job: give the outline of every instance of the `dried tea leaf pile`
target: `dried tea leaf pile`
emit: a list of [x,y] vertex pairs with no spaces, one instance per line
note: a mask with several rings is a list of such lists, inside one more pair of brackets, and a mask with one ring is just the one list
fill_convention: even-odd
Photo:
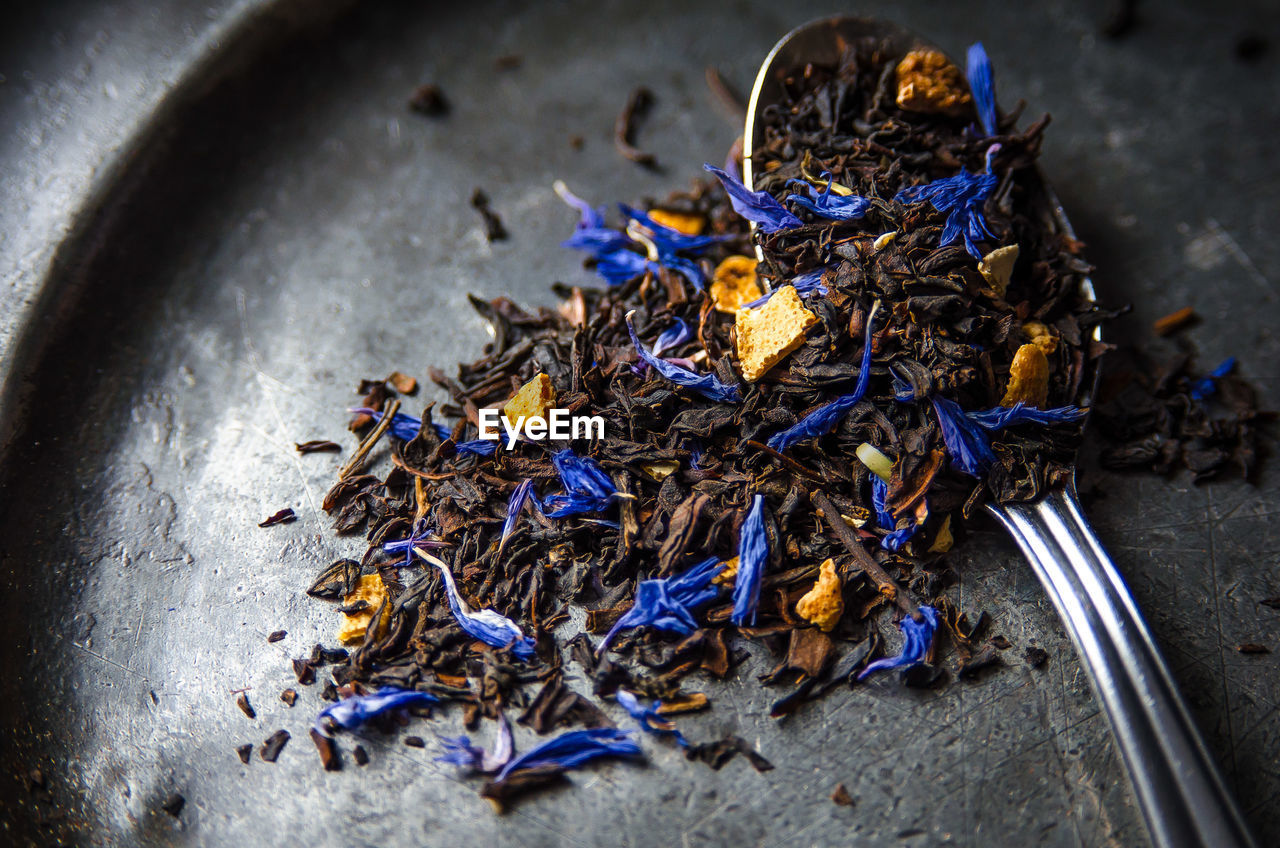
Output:
[[[472,302],[495,330],[484,358],[428,376],[450,399],[411,418],[399,409],[406,399],[385,381],[366,381],[355,429],[368,435],[323,503],[341,534],[364,533],[370,545],[362,559],[335,562],[309,592],[338,604],[349,653],[321,651],[294,664],[304,684],[328,663],[330,706],[312,734],[329,768],[338,764],[332,733],[397,709],[454,702],[470,728],[489,718],[501,729],[494,752],[453,739],[446,759],[489,776],[483,794],[499,802],[591,758],[639,754],[596,699],[617,699],[645,730],[675,737],[690,756],[716,766],[741,751],[760,769],[769,764],[739,738],[690,743],[669,717],[714,701],[714,679],[735,673],[741,638],[764,640],[779,660],[763,683],[779,687],[775,716],[882,668],[902,668],[908,684],[931,685],[946,672],[934,655],[936,630],[946,632],[960,674],[996,663],[997,648],[941,594],[955,580],[945,558],[965,519],[985,500],[1028,500],[1068,475],[1079,436],[1079,402],[1102,346],[1090,340],[1102,314],[1080,291],[1088,266],[1058,221],[1034,166],[1048,118],[1018,131],[1015,116],[996,117],[988,67],[963,73],[939,55],[900,55],[880,42],[852,44],[837,67],[797,70],[785,102],[765,113],[766,134],[752,156],[757,193],[746,190],[731,171],[643,210],[624,207],[618,224],[560,187],[581,217],[567,244],[587,252],[604,288],[558,288],[560,308],[523,309],[505,298]],[[567,439],[479,439],[483,410],[500,410],[508,424],[554,408],[603,419],[603,432]],[[506,716],[541,733],[572,730],[514,759]],[[390,448],[390,471],[378,475],[361,469],[377,440]],[[896,621],[904,647],[887,657],[878,633]],[[572,623],[574,607],[586,609],[584,627]],[[565,681],[585,680],[594,699]]]

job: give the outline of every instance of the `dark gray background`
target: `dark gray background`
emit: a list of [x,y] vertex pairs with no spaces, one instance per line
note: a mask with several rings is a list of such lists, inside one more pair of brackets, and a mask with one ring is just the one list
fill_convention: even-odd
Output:
[[[295,455],[293,441],[346,437],[342,411],[358,378],[474,357],[487,337],[464,292],[549,304],[551,280],[591,283],[576,257],[555,247],[574,220],[549,189],[558,177],[595,202],[663,195],[721,159],[738,131],[707,94],[702,69],[714,64],[745,91],[768,46],[792,26],[841,7],[808,3],[381,4],[349,15],[341,2],[55,2],[9,14],[0,37],[0,505],[0,662],[6,684],[0,706],[0,822],[13,842],[96,844],[842,845],[1135,845],[1146,839],[1102,720],[1055,615],[1011,544],[984,521],[954,557],[965,583],[953,596],[972,613],[985,608],[1016,647],[987,679],[920,693],[887,678],[834,694],[781,727],[766,716],[773,695],[753,681],[765,658],[730,682],[705,686],[716,707],[680,724],[696,740],[731,730],[754,742],[779,768],[759,776],[738,760],[716,773],[646,739],[650,765],[584,769],[571,790],[544,794],[500,818],[426,751],[374,736],[370,767],[323,774],[305,731],[320,701],[311,687],[291,710],[277,696],[292,680],[287,661],[333,635],[335,613],[300,593],[321,565],[364,546],[332,535],[317,505],[341,458]],[[982,38],[995,64],[1001,103],[1054,114],[1044,163],[1090,252],[1102,298],[1136,307],[1112,335],[1140,339],[1151,319],[1188,304],[1206,319],[1192,334],[1209,364],[1233,353],[1275,408],[1279,276],[1276,52],[1248,65],[1232,55],[1240,33],[1278,34],[1271,3],[1205,4],[1188,0],[1144,7],[1140,28],[1118,43],[1098,38],[1104,3],[868,3],[847,9],[912,25],[956,54]],[[1275,468],[1254,485],[1086,474],[1090,516],[1135,591],[1213,749],[1265,845],[1280,841],[1276,657],[1237,654],[1244,640],[1280,648],[1280,614],[1257,603],[1280,592]],[[620,160],[610,145],[611,124],[629,89],[644,82],[658,97],[640,140],[664,165],[657,174]],[[437,122],[407,113],[406,95],[421,81],[439,81],[456,108]],[[489,246],[466,199],[475,186],[487,189],[513,237]],[[232,749],[284,727],[295,735],[277,763],[241,765]],[[262,530],[254,524],[284,505],[299,511],[297,524]],[[235,707],[231,690],[247,686],[260,717],[250,722]],[[1020,659],[1029,644],[1049,650],[1049,666],[1033,672]],[[175,790],[189,799],[179,822],[158,809]],[[49,793],[27,793],[20,776],[38,766]],[[452,710],[417,732],[457,732]],[[838,781],[858,802],[851,810],[827,800]],[[498,73],[494,58],[522,53],[522,68]]]

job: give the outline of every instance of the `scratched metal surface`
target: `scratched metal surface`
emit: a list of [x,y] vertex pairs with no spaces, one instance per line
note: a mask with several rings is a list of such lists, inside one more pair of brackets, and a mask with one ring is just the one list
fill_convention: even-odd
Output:
[[[775,37],[831,7],[814,3],[695,3],[385,6],[326,21],[346,3],[171,2],[159,9],[123,0],[42,5],[7,27],[0,56],[0,270],[3,482],[0,491],[0,665],[7,685],[0,706],[0,820],[11,843],[215,845],[289,840],[307,844],[648,845],[1138,845],[1146,838],[1088,686],[1048,603],[1011,545],[987,522],[956,556],[962,608],[989,611],[1015,647],[985,680],[914,692],[889,679],[833,695],[781,726],[766,717],[771,693],[753,682],[764,657],[727,684],[706,684],[716,707],[681,724],[696,739],[731,730],[753,741],[779,768],[759,776],[739,760],[714,773],[648,741],[649,766],[612,765],[575,774],[573,790],[541,795],[499,819],[427,751],[372,737],[370,766],[324,774],[305,733],[320,699],[312,686],[291,710],[277,696],[292,680],[287,661],[333,633],[333,611],[300,595],[320,565],[363,546],[334,538],[316,504],[341,460],[293,453],[293,440],[345,436],[342,411],[358,378],[474,357],[487,337],[464,292],[549,303],[549,281],[590,282],[575,257],[554,247],[573,221],[548,188],[558,176],[595,201],[660,196],[722,157],[736,130],[705,93],[703,67],[714,64],[744,88]],[[1275,329],[1280,251],[1270,234],[1280,213],[1280,162],[1273,156],[1275,55],[1246,66],[1231,55],[1241,31],[1277,32],[1277,13],[1260,3],[1202,9],[1194,0],[1168,3],[1121,43],[1095,38],[1103,3],[1056,2],[1014,11],[1007,3],[931,4],[919,0],[858,6],[915,27],[955,52],[981,37],[994,57],[1002,100],[1055,114],[1044,162],[1093,257],[1103,298],[1136,305],[1114,336],[1138,333],[1156,316],[1192,304],[1206,320],[1193,334],[1208,361],[1236,353],[1272,408],[1280,406]],[[1276,716],[1280,615],[1257,601],[1280,594],[1277,473],[1212,487],[1094,472],[1086,454],[1083,487],[1100,534],[1127,576],[1262,844],[1280,843],[1280,718]],[[623,96],[641,82],[658,96],[641,138],[664,166],[655,174],[619,160],[609,138]],[[442,122],[406,113],[407,92],[428,79],[441,82],[456,109]],[[475,186],[487,189],[513,237],[489,246],[466,200]],[[284,727],[295,736],[276,764],[240,764],[232,749]],[[297,524],[260,530],[255,522],[285,505],[300,512]],[[1034,672],[1019,657],[1032,644],[1050,652],[1048,667]],[[229,692],[247,685],[259,718],[245,719]],[[159,810],[173,791],[188,799],[179,820]],[[857,805],[837,808],[827,796],[842,781]],[[21,776],[38,766],[48,791],[28,792]],[[1241,641],[1270,644],[1278,654],[1240,656]],[[458,715],[449,712],[421,730],[457,731]],[[522,53],[519,70],[496,72],[494,58]]]

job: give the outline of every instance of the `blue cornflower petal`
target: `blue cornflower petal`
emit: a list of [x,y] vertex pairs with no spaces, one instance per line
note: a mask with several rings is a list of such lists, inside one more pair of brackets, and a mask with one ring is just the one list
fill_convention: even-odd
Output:
[[491,609],[473,612],[459,595],[453,576],[447,564],[419,549],[418,554],[437,567],[441,574],[447,600],[453,615],[462,630],[475,639],[496,648],[509,649],[517,657],[523,660],[531,659],[534,655],[535,641],[525,635],[514,622]]
[[433,428],[438,438],[442,441],[451,438],[452,433],[451,429],[445,425],[433,421]]
[[869,384],[874,321],[879,305],[878,300],[868,315],[866,321],[866,334],[858,378],[853,392],[843,396],[815,410],[787,429],[773,435],[766,443],[775,451],[784,451],[797,442],[822,435],[830,431],[864,396]]
[[1047,409],[1041,409],[1018,402],[1012,407],[997,407],[982,411],[965,413],[970,419],[985,429],[995,431],[1006,427],[1024,423],[1032,423],[1044,425],[1077,421],[1088,415],[1088,410],[1074,406],[1069,406]]
[[756,224],[764,233],[771,233],[803,226],[803,222],[779,203],[772,195],[764,191],[750,191],[742,183],[726,172],[709,164],[704,164],[704,169],[712,173],[719,179],[728,195],[734,209],[739,215]]
[[1196,400],[1204,400],[1215,393],[1217,389],[1216,380],[1230,373],[1236,365],[1236,357],[1230,357],[1221,363],[1206,376],[1193,382],[1189,395]]
[[875,671],[892,668],[906,667],[922,661],[928,653],[938,622],[938,615],[935,609],[925,604],[919,607],[922,620],[917,622],[912,616],[905,616],[899,623],[899,627],[906,638],[901,652],[898,656],[882,658],[871,663],[858,675],[858,679],[862,680]]
[[907,204],[929,201],[937,211],[949,213],[939,243],[944,246],[963,239],[968,253],[981,260],[983,254],[975,242],[993,237],[988,229],[983,216],[983,205],[998,183],[998,177],[990,172],[991,150],[988,150],[988,170],[973,175],[963,168],[959,174],[922,185],[906,187],[900,190],[895,197],[896,202]]
[[572,194],[563,182],[557,181],[554,185],[554,189],[564,202],[578,210],[580,214],[580,219],[569,239],[562,242],[562,246],[587,252],[597,258],[603,255],[626,247],[631,242],[623,233],[605,226],[603,211],[595,208],[585,201]]
[[936,396],[932,400],[952,466],[965,473],[979,478],[996,459],[983,428],[963,412],[958,404],[948,399]]
[[402,565],[406,566],[410,564],[414,553],[414,548],[419,547],[430,549],[435,548],[447,547],[448,543],[438,540],[429,539],[429,534],[421,519],[412,526],[409,538],[387,542],[383,544],[383,550],[390,553],[397,553],[403,551],[407,554]]
[[655,221],[647,213],[620,203],[619,208],[625,217],[637,221],[650,232],[650,237],[660,252],[665,255],[679,250],[694,251],[701,251],[713,244],[725,240],[728,236],[704,235],[689,235]]
[[500,714],[498,719],[499,727],[492,749],[488,752],[477,746],[473,746],[469,737],[465,735],[454,737],[439,737],[444,746],[444,754],[434,760],[487,773],[495,772],[503,768],[512,758],[514,751],[513,739],[510,725],[505,716]]
[[611,285],[621,285],[650,270],[655,271],[660,267],[658,263],[649,260],[634,251],[624,248],[617,248],[597,255],[596,272]]
[[[795,288],[798,294],[803,297],[816,293],[826,297],[828,290],[823,283],[824,274],[831,266],[824,266],[797,276],[787,283]],[[772,296],[783,287],[779,286],[763,296],[745,304],[745,308],[757,308],[767,303]]]
[[[422,422],[420,418],[397,412],[393,417],[389,429],[393,436],[404,441],[410,441],[418,435]],[[372,417],[375,422],[381,421],[384,413],[365,407],[351,408],[347,411],[358,414],[366,414]]]
[[991,63],[981,42],[977,42],[970,46],[967,51],[966,74],[980,122],[986,136],[994,136],[997,131],[997,115],[993,73]]
[[832,192],[831,173],[824,173],[823,177],[827,180],[827,184],[815,199],[809,197],[813,187],[807,181],[793,180],[789,182],[799,184],[807,190],[804,194],[794,193],[787,196],[786,200],[825,218],[833,220],[854,220],[863,217],[870,208],[871,204],[867,198],[855,195],[837,195]]
[[652,352],[653,356],[659,356],[665,351],[679,346],[690,340],[693,336],[693,332],[687,322],[680,318],[676,318],[672,326],[662,332],[655,341]]
[[499,549],[500,553],[510,535],[516,527],[521,511],[529,497],[532,489],[533,483],[532,479],[524,479],[513,491],[508,502],[507,513],[503,526]]
[[389,710],[414,705],[428,705],[438,703],[438,699],[429,693],[392,687],[384,687],[371,694],[350,696],[322,709],[319,713],[313,726],[317,732],[327,737],[331,735],[328,722],[350,731],[354,730],[368,720]]
[[580,457],[569,447],[552,455],[552,461],[566,490],[564,494],[547,496],[540,504],[547,518],[559,518],[586,512],[604,511],[618,495],[616,488],[611,480],[594,460],[589,457]]
[[756,494],[751,507],[741,527],[738,558],[738,567],[734,582],[732,620],[735,625],[755,624],[761,582],[765,565],[769,557],[768,539],[763,518],[764,495]]
[[879,477],[872,474],[872,500],[876,515],[877,524],[883,529],[890,532],[881,540],[882,547],[887,550],[897,551],[913,537],[919,528],[919,524],[912,522],[906,527],[896,530],[896,520],[892,512],[887,509],[886,505],[888,490],[888,485]]
[[476,439],[455,444],[455,451],[460,455],[471,454],[478,456],[492,456],[495,452],[499,444],[499,440],[495,439],[491,440],[487,439]]
[[637,586],[635,600],[631,609],[618,620],[601,642],[598,652],[603,653],[615,635],[624,629],[646,626],[687,635],[691,634],[699,627],[693,616],[693,610],[715,599],[720,592],[711,580],[723,570],[723,562],[718,557],[710,557],[680,574],[665,578],[643,580]]
[[640,358],[668,380],[680,386],[694,390],[710,400],[725,403],[740,403],[741,397],[737,386],[723,383],[713,374],[700,375],[686,368],[655,356],[642,345],[634,329],[631,313],[627,313],[626,321],[631,340]]
[[631,732],[610,728],[593,728],[584,730],[568,731],[534,748],[508,763],[496,776],[495,782],[502,782],[515,772],[527,769],[546,767],[570,769],[596,758],[607,757],[643,757],[642,749],[630,738]]
[[655,701],[653,707],[646,707],[642,705],[636,695],[625,689],[618,689],[615,696],[617,701],[641,727],[646,732],[656,735],[672,735],[681,747],[688,747],[689,743],[671,721],[661,716],[657,710],[661,705],[661,701]]

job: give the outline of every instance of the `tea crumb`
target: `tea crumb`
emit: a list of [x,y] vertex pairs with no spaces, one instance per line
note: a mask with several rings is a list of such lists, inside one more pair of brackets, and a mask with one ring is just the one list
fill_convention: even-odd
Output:
[[441,88],[432,82],[422,85],[415,89],[410,98],[408,104],[411,110],[420,114],[431,117],[438,117],[448,114],[450,106]]
[[256,712],[250,703],[246,693],[242,692],[236,697],[236,704],[245,715],[250,719],[256,719]]
[[634,146],[634,139],[639,121],[651,108],[653,101],[653,94],[646,88],[640,87],[633,90],[615,123],[614,137],[615,147],[623,157],[630,161],[649,167],[656,165],[656,157],[651,153],[643,151]]
[[1160,318],[1153,322],[1152,329],[1158,335],[1165,336],[1196,323],[1200,317],[1191,306],[1187,306],[1179,309]]
[[341,769],[341,763],[338,751],[333,739],[313,728],[310,731],[310,736],[318,751],[324,771],[337,771]]
[[418,381],[414,378],[398,371],[393,371],[388,377],[386,381],[389,384],[398,392],[402,394],[411,395],[417,391],[418,385]]
[[491,208],[489,198],[483,190],[478,188],[473,192],[470,202],[471,206],[480,214],[484,222],[486,239],[490,242],[507,239],[509,234],[500,216]]
[[831,800],[839,806],[852,807],[855,803],[844,784],[838,783],[831,795]]
[[1236,649],[1243,654],[1265,654],[1270,653],[1269,648],[1263,645],[1255,643],[1242,643]]
[[294,706],[299,695],[295,689],[290,688],[285,690],[281,693],[280,700],[290,707]]
[[276,630],[267,636],[267,643],[276,643],[282,641],[287,635],[287,631],[283,630]]
[[286,730],[282,729],[273,734],[265,740],[260,750],[260,758],[267,762],[274,763],[291,737],[290,733]]
[[299,454],[307,454],[321,452],[340,452],[342,449],[338,443],[328,440],[313,440],[301,443],[295,443],[295,448]]
[[243,764],[249,764],[252,753],[254,747],[252,743],[247,743],[237,747],[235,750],[239,758]]
[[178,793],[173,793],[164,801],[161,807],[166,813],[175,818],[179,817],[185,805],[185,800],[184,796]]
[[296,520],[297,516],[292,508],[283,508],[257,525],[264,528],[280,524],[286,524],[291,523]]
[[1040,647],[1032,646],[1025,649],[1024,658],[1029,666],[1037,669],[1042,667],[1047,663],[1049,656],[1047,652]]
[[423,738],[418,736],[406,736],[403,741],[406,746],[416,748],[425,748],[425,742]]
[[363,766],[367,765],[370,759],[366,750],[363,746],[358,744],[355,747],[352,752],[353,758],[358,766]]

